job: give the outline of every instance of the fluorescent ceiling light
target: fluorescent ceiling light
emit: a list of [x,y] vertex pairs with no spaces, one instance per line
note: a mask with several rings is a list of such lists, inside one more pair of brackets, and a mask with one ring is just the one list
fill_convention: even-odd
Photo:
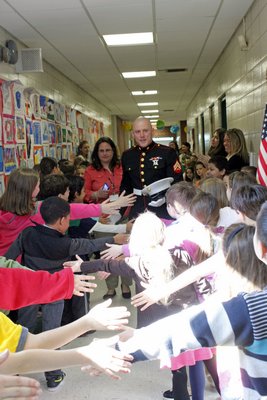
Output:
[[143,117],[148,118],[159,118],[159,115],[146,115]]
[[150,119],[150,122],[157,122],[157,119]]
[[123,72],[122,74],[124,78],[132,78],[149,77],[156,76],[156,71],[138,71],[134,72]]
[[148,102],[144,103],[137,103],[138,106],[154,106],[158,105],[158,102]]
[[129,46],[133,45],[152,44],[153,42],[153,33],[151,32],[145,32],[141,33],[119,34],[103,35],[103,38],[108,46],[123,46],[127,45]]
[[132,91],[132,95],[153,95],[158,93],[158,91],[156,90],[144,90],[142,91]]
[[157,113],[160,111],[157,109],[153,109],[155,110],[143,110],[140,112],[145,113]]

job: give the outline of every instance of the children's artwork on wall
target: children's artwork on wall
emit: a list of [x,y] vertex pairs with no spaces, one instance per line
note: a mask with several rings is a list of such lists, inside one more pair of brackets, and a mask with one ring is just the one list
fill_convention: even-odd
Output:
[[62,133],[61,126],[58,124],[55,125],[56,133],[56,143],[58,144],[62,144]]
[[77,126],[79,129],[83,129],[83,117],[81,112],[80,111],[76,111],[76,114]]
[[67,143],[67,131],[66,127],[62,127],[61,131],[62,133],[62,143]]
[[43,144],[43,157],[50,157],[50,151],[49,144],[45,144],[44,146]]
[[2,196],[5,190],[5,181],[4,176],[2,173],[0,176],[0,196]]
[[73,152],[73,148],[71,143],[68,143],[66,146],[66,157],[68,160],[72,160],[71,159]]
[[23,116],[16,116],[15,119],[15,124],[16,132],[15,141],[18,143],[26,143],[26,136],[25,125],[25,121]]
[[77,110],[73,109],[71,111],[71,127],[72,129],[76,129],[77,125],[76,118],[76,111]]
[[41,123],[41,141],[43,144],[48,143],[49,143],[49,137],[48,122],[44,120],[42,120]]
[[15,139],[15,128],[14,117],[10,115],[3,115],[3,133],[4,143],[14,143]]
[[67,136],[66,140],[67,138],[67,143],[72,143],[73,139],[73,134],[71,129],[67,127]]
[[79,142],[83,141],[83,129],[79,128],[78,129],[78,136]]
[[39,94],[35,93],[32,93],[30,96],[31,105],[32,109],[32,114],[34,119],[40,119],[41,117],[41,110],[40,105]]
[[14,114],[14,110],[12,104],[12,92],[11,90],[12,82],[8,81],[4,82],[2,82],[1,88],[2,92],[3,104],[3,111],[2,109],[3,114]]
[[26,117],[31,118],[32,118],[32,105],[30,100],[30,96],[32,93],[32,89],[30,88],[26,88],[23,90],[24,100],[24,105],[25,113]]
[[103,122],[101,122],[99,123],[100,137],[103,137],[104,135],[104,126]]
[[43,146],[38,145],[34,145],[33,148],[33,155],[34,165],[39,164],[40,164],[40,162],[43,157]]
[[47,113],[48,109],[47,100],[48,100],[46,96],[40,95],[39,102],[40,100],[40,108],[41,118],[46,119],[47,119]]
[[61,147],[61,158],[64,159],[68,159],[67,154],[67,145],[65,144],[64,143]]
[[29,159],[33,157],[32,149],[33,143],[32,123],[33,122],[29,119],[26,119],[26,142],[27,154],[27,158]]
[[2,134],[3,136],[2,125],[2,117],[0,113],[0,144],[2,144],[2,136],[3,138]]
[[15,145],[5,145],[4,149],[3,150],[4,170],[5,175],[9,175],[13,170],[17,168],[16,156]]
[[50,145],[49,147],[50,157],[57,159],[56,158],[56,145]]
[[51,144],[55,144],[56,142],[56,135],[55,124],[51,122],[48,122],[48,126],[49,136],[50,142]]
[[4,169],[3,154],[3,148],[1,144],[0,149],[0,173],[3,173]]
[[71,126],[71,110],[70,106],[65,106],[65,116],[66,124],[67,126]]
[[34,144],[36,145],[38,144],[42,144],[41,131],[41,123],[38,121],[33,121],[32,128],[34,140]]
[[56,159],[59,160],[62,158],[62,146],[61,144],[57,144],[56,147]]
[[24,92],[23,92],[25,88],[24,87],[22,84],[14,83],[13,88],[13,94],[15,111],[15,115],[24,116],[25,112],[25,105]]
[[66,124],[66,120],[65,107],[63,104],[57,103],[55,101],[54,105],[55,117],[55,122],[61,124],[65,125]]
[[89,123],[88,116],[84,114],[82,114],[83,128],[86,132],[87,131],[89,130]]
[[54,109],[54,100],[50,99],[48,99],[47,102],[47,119],[51,121],[54,121],[55,120]]
[[26,143],[21,143],[16,145],[16,157],[18,165],[18,166],[23,168],[27,167],[27,152]]

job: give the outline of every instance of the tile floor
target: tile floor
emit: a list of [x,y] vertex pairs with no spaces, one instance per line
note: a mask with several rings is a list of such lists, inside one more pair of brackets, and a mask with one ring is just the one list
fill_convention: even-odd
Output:
[[[163,391],[170,388],[171,382],[171,374],[169,370],[159,370],[159,364],[156,360],[155,362],[141,362],[134,365],[129,375],[123,375],[121,381],[115,381],[106,376],[92,377],[88,376],[80,371],[79,367],[64,369],[67,375],[63,385],[54,393],[48,392],[46,389],[45,379],[43,373],[30,375],[41,382],[43,391],[40,400],[138,400],[161,400]],[[126,300],[121,297],[120,288],[113,300],[113,305],[127,305],[131,312],[130,326],[135,326],[136,316],[135,309],[130,305],[130,301]],[[84,338],[79,338],[75,340],[65,348],[81,346],[86,344],[96,337],[107,337],[111,334],[104,332],[99,332]],[[97,303],[102,302],[102,297],[106,290],[105,282],[99,281],[97,290],[91,297],[91,307]],[[207,388],[205,396],[205,400],[213,400],[218,399],[218,394],[211,389]]]

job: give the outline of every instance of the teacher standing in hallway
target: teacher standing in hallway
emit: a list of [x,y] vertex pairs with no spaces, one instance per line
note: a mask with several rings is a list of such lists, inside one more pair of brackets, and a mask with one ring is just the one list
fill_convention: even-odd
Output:
[[129,218],[134,218],[147,209],[153,212],[158,216],[162,218],[169,218],[166,208],[166,203],[158,207],[152,207],[148,205],[150,198],[141,194],[141,190],[147,186],[159,180],[169,177],[174,178],[174,183],[182,180],[182,176],[181,167],[178,159],[175,150],[167,146],[155,143],[153,140],[153,129],[149,120],[143,117],[135,119],[133,126],[133,136],[136,145],[128,150],[124,151],[122,155],[121,162],[123,174],[120,191],[126,190],[126,194],[134,192],[137,196],[136,202],[132,207],[130,211]]

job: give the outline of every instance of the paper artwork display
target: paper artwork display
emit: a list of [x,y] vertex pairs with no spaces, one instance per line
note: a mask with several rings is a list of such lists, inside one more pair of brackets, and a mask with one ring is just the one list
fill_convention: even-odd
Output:
[[65,143],[63,144],[67,143],[67,129],[64,127],[63,126],[61,130],[62,134],[62,143]]
[[17,168],[16,157],[15,145],[6,145],[3,150],[4,171],[5,174],[9,175],[13,170]]
[[62,142],[62,133],[61,126],[58,124],[55,125],[56,135],[56,143],[61,144]]
[[5,190],[5,181],[4,176],[2,173],[0,176],[0,196],[2,196]]
[[47,102],[47,119],[51,121],[54,121],[55,120],[54,109],[54,100],[50,99],[48,99]]
[[13,92],[15,111],[15,115],[17,115],[24,116],[25,112],[25,108],[24,89],[25,89],[23,85],[16,83],[15,82],[13,88]]
[[46,96],[44,96],[40,95],[39,102],[40,100],[40,108],[41,118],[46,119],[47,119],[47,110],[48,112],[47,100],[48,100]]
[[11,87],[12,83],[10,82],[2,82],[1,89],[2,89],[3,107],[3,114],[13,114],[12,99],[12,94]]
[[56,158],[56,145],[50,145],[49,148],[50,157],[55,158]]
[[74,109],[72,110],[71,111],[71,120],[70,122],[71,128],[75,129],[77,127],[76,116],[76,110]]
[[30,96],[30,100],[31,104],[32,114],[35,120],[36,119],[40,119],[41,117],[41,110],[40,105],[39,94],[35,93],[32,93]]
[[50,157],[50,149],[49,144],[45,144],[44,146],[43,144],[43,157]]
[[56,142],[56,135],[55,124],[51,122],[48,122],[49,139],[51,144],[55,144]]
[[26,143],[26,139],[25,122],[24,117],[20,116],[16,116],[15,118],[15,122],[16,134],[15,139],[17,143]]
[[3,134],[2,129],[2,117],[0,113],[0,145],[2,142],[2,132]]
[[40,162],[43,157],[43,146],[38,145],[34,145],[33,148],[33,155],[34,165],[39,164],[40,164]]
[[29,119],[26,119],[26,139],[27,157],[28,159],[33,158],[33,152],[32,150],[33,142],[32,123],[33,122]]
[[32,128],[34,140],[34,144],[36,145],[38,144],[42,144],[41,127],[41,123],[38,121],[33,121]]
[[14,117],[12,116],[3,116],[3,131],[4,143],[14,143],[15,137],[15,128]]
[[61,124],[65,125],[66,124],[66,120],[65,107],[63,104],[57,103],[55,101],[54,105],[54,108],[55,122]]
[[41,123],[41,140],[43,144],[48,143],[49,143],[49,135],[48,122],[44,120],[42,120]]
[[56,157],[54,157],[58,160],[60,160],[62,157],[62,145],[57,144],[56,147]]
[[0,172],[3,173],[4,169],[3,154],[3,148],[4,147],[0,146]]
[[26,143],[20,143],[22,144],[17,144],[16,149],[16,155],[18,166],[23,168],[27,167],[27,152]]

